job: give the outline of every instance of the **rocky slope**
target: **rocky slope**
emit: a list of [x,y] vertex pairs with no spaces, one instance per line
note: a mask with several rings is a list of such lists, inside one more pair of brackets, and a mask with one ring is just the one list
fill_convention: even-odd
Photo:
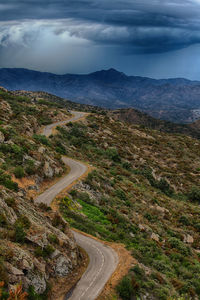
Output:
[[[59,152],[59,145],[57,145],[57,152],[50,148],[48,139],[38,133],[41,125],[65,119],[69,116],[67,109],[59,107],[57,104],[45,101],[44,99],[33,97],[17,96],[9,92],[4,89],[0,89],[0,282],[4,281],[4,295],[6,300],[6,290],[11,289],[15,285],[21,282],[24,290],[28,291],[30,299],[47,299],[47,294],[49,287],[48,282],[52,279],[68,276],[78,264],[80,259],[78,249],[73,237],[69,230],[69,224],[58,215],[43,205],[33,205],[32,196],[40,189],[45,181],[61,176],[65,171]],[[43,294],[43,298],[39,296]]]
[[71,197],[66,197],[60,200],[60,209],[67,221],[81,230],[106,240],[124,243],[131,252],[137,263],[119,285],[115,297],[125,299],[133,299],[136,295],[141,299],[177,299],[181,296],[185,299],[199,299],[200,293],[200,255],[200,233],[199,220],[200,212],[199,205],[200,201],[199,160],[199,141],[181,134],[170,134],[135,125],[130,125],[115,119],[111,114],[90,115],[86,121],[78,124],[70,124],[61,128],[57,128],[57,135],[50,138],[52,148],[59,140],[63,144],[68,154],[77,159],[87,161],[96,168],[88,176],[85,181],[76,185],[71,192]]
[[[0,279],[9,287],[21,280],[24,288],[28,289],[31,299],[39,299],[35,295],[44,292],[49,279],[71,274],[79,261],[79,252],[69,232],[68,223],[81,230],[103,239],[124,244],[131,252],[136,263],[125,278],[118,284],[114,299],[133,299],[137,297],[148,300],[186,299],[197,300],[200,296],[200,225],[199,221],[200,185],[199,140],[182,134],[172,133],[173,125],[170,133],[165,130],[166,124],[134,111],[122,111],[114,112],[97,110],[83,121],[57,128],[56,134],[45,139],[38,131],[42,125],[67,118],[69,114],[62,100],[48,94],[20,92],[11,93],[1,88],[0,95],[0,181],[1,186],[0,205]],[[64,173],[64,167],[61,161],[61,154],[90,163],[94,169],[83,182],[77,184],[71,191],[69,196],[60,199],[60,210],[66,221],[43,205],[35,206],[31,199],[44,182]],[[198,122],[194,126],[198,129]],[[45,295],[41,299],[47,299]]]
[[149,114],[154,117],[170,121],[181,123],[185,123],[192,122],[199,118],[200,114],[199,98],[200,96],[200,82],[187,80],[181,78],[157,80],[149,78],[134,76],[127,76],[123,73],[117,71],[113,69],[101,71],[85,75],[75,75],[71,74],[59,75],[34,71],[23,69],[0,69],[0,85],[12,90],[20,89],[36,91],[40,90],[48,92],[67,99],[86,104],[95,105],[108,108],[122,108],[133,107]]

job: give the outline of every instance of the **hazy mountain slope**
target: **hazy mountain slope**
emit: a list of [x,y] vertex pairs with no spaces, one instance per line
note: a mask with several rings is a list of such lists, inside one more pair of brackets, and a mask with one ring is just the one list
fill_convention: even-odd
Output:
[[198,121],[195,122],[190,124],[180,124],[174,123],[167,121],[156,119],[144,113],[134,109],[130,108],[131,109],[119,109],[111,112],[111,114],[114,118],[127,123],[132,124],[138,125],[163,132],[172,133],[177,133],[191,136],[192,137],[199,139],[200,137],[200,122]]
[[0,85],[12,90],[20,89],[36,91],[41,90],[75,101],[83,103],[101,106],[109,108],[132,107],[147,112],[154,117],[177,122],[191,122],[199,117],[200,101],[200,83],[197,81],[192,81],[180,78],[174,79],[157,80],[143,77],[133,76],[127,76],[123,73],[117,71],[113,69],[100,71],[86,75],[71,75],[73,74],[58,75],[33,71],[24,69],[0,69]]

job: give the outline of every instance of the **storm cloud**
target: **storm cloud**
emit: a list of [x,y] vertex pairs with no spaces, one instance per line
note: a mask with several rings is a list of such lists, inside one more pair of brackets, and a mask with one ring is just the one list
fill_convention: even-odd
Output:
[[[40,69],[39,64],[47,64],[51,62],[53,56],[59,55],[68,62],[68,66],[72,64],[72,59],[75,64],[84,65],[84,60],[88,59],[88,63],[94,65],[96,55],[105,60],[115,55],[116,59],[122,56],[137,56],[154,55],[155,60],[161,54],[180,50],[200,44],[200,0],[121,0],[45,0],[41,1],[37,0],[1,0],[0,9],[0,64],[7,59],[12,53],[16,59],[20,60],[20,54],[24,56],[24,61],[32,60],[30,67],[35,67]],[[81,53],[84,59],[76,61],[75,56],[78,57]],[[64,72],[64,68],[62,70],[58,68],[58,72]],[[44,53],[48,50],[44,61]],[[74,71],[78,70],[75,65]],[[73,71],[72,65],[69,69]],[[105,56],[106,51],[108,56]]]

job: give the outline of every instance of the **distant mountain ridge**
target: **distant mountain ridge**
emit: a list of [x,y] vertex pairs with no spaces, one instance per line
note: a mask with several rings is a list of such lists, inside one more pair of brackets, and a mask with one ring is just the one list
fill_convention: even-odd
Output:
[[135,76],[129,76],[114,69],[103,70],[84,75],[69,74],[59,75],[51,73],[34,71],[25,69],[14,69],[4,68],[0,70],[0,85],[10,90],[44,91],[80,103],[99,106],[113,109],[120,108],[127,108],[132,107],[147,113],[156,118],[180,123],[190,123],[200,118],[200,81],[193,81],[183,78],[161,79],[158,80],[145,77]]

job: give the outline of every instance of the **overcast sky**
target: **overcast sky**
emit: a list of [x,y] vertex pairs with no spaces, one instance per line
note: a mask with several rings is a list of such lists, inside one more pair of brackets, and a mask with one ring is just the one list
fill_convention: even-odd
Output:
[[128,74],[147,76],[156,78],[177,77],[183,77],[200,80],[200,0],[0,0],[0,67],[21,67],[60,74],[67,73],[87,73],[102,69],[115,68]]

